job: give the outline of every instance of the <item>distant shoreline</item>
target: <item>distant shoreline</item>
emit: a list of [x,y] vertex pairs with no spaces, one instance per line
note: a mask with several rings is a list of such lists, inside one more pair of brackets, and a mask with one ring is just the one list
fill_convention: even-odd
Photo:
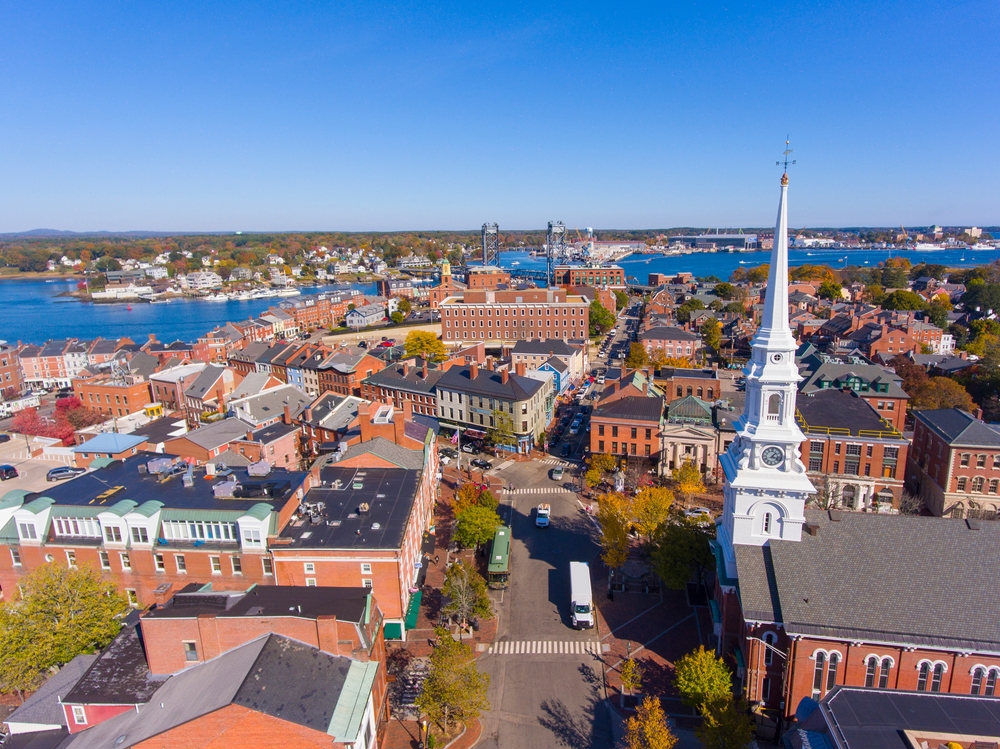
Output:
[[13,273],[6,273],[0,272],[0,281],[11,280],[62,280],[83,279],[84,277],[74,273],[56,273],[47,271],[43,272],[24,272],[18,271]]

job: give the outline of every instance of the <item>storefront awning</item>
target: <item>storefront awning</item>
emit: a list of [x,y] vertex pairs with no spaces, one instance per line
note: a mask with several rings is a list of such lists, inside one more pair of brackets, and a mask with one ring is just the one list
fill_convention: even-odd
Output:
[[480,439],[486,437],[486,432],[481,430],[470,428],[466,428],[464,431],[463,436],[468,439]]
[[389,622],[384,625],[384,638],[387,640],[403,640],[403,624],[396,622]]
[[422,598],[423,592],[419,590],[412,594],[408,604],[404,621],[406,630],[411,630],[416,628],[420,605]]

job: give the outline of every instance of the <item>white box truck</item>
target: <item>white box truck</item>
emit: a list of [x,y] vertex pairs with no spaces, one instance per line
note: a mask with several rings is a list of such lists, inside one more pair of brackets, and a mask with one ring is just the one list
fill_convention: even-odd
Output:
[[585,562],[570,562],[570,566],[572,625],[575,629],[585,629],[594,627],[594,610],[589,565]]

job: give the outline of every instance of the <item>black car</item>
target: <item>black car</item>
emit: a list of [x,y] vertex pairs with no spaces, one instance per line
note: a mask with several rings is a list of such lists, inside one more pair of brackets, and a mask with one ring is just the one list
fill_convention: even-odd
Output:
[[3,464],[5,465],[0,465],[0,480],[5,480],[15,478],[19,475],[17,471],[13,466],[8,464]]
[[471,461],[471,466],[478,469],[485,470],[492,468],[492,464],[487,460],[480,458],[476,458]]
[[9,434],[0,434],[0,444],[8,442],[12,439],[11,438]]

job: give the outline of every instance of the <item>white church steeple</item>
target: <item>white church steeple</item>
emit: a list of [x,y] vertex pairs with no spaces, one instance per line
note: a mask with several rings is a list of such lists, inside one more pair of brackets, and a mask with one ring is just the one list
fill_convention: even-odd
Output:
[[752,342],[752,356],[744,371],[746,378],[746,400],[744,413],[734,424],[737,436],[720,460],[725,473],[724,510],[719,532],[719,541],[725,553],[727,566],[733,572],[733,545],[764,545],[773,539],[799,541],[804,520],[804,506],[809,494],[815,491],[800,457],[800,447],[805,437],[796,422],[796,398],[799,375],[795,358],[797,345],[788,321],[788,304],[787,169],[790,150],[786,150],[785,172],[782,176],[780,198],[762,324]]

